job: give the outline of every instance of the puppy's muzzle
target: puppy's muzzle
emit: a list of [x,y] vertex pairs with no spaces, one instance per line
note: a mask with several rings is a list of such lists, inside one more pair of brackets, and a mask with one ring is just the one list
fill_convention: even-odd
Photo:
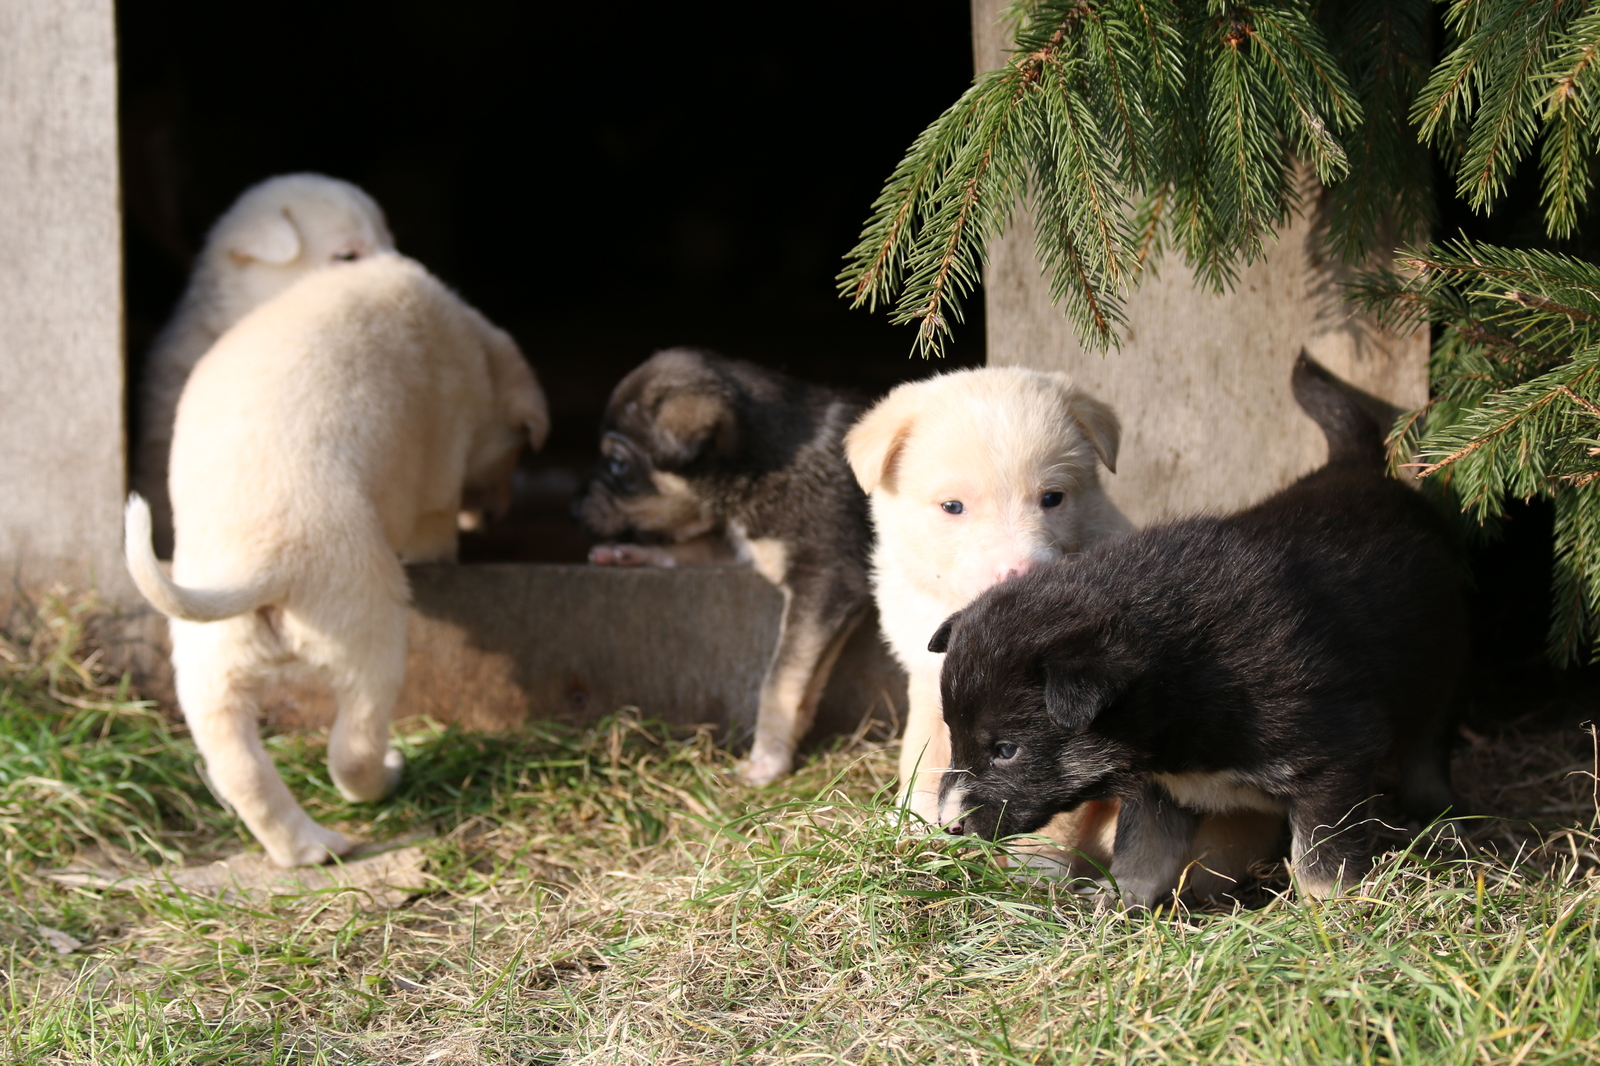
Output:
[[614,493],[597,477],[591,477],[582,484],[574,497],[571,509],[572,516],[586,534],[595,539],[616,539],[629,532],[630,523],[623,513]]

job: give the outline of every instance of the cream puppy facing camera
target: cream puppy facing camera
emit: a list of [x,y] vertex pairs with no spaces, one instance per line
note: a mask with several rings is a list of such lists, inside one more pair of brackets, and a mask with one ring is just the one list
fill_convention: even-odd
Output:
[[901,796],[914,813],[931,822],[937,820],[939,782],[949,760],[949,736],[942,719],[939,680],[943,657],[928,650],[929,639],[947,617],[996,583],[1131,530],[1130,523],[1103,493],[1097,466],[1115,470],[1121,427],[1111,408],[1075,387],[1066,375],[1018,368],[990,367],[945,374],[898,386],[857,422],[846,438],[847,459],[869,499],[877,538],[872,558],[874,591],[886,641],[908,674],[909,711],[900,763]]
[[544,396],[515,343],[412,260],[388,252],[338,270],[313,272],[241,318],[196,364],[177,406],[169,480],[177,539],[170,578],[152,550],[149,507],[137,493],[130,497],[126,519],[126,561],[139,590],[170,619],[178,699],[217,793],[235,808],[274,862],[283,866],[317,863],[350,850],[345,838],[314,823],[289,793],[260,743],[257,724],[261,695],[279,668],[295,661],[319,669],[331,683],[339,709],[327,748],[331,780],[352,801],[378,800],[396,784],[402,759],[389,745],[389,718],[404,679],[408,591],[402,562],[451,560],[464,497],[502,497],[523,444],[542,445],[549,426]]
[[360,260],[380,252],[393,251],[394,243],[380,208],[363,190],[343,180],[307,173],[273,177],[250,188],[214,223],[196,260],[188,286],[173,316],[151,347],[139,387],[139,434],[133,454],[133,487],[151,503],[158,555],[168,557],[171,549],[171,521],[167,490],[168,459],[175,409],[192,368],[219,337],[247,313],[283,291],[310,271]]

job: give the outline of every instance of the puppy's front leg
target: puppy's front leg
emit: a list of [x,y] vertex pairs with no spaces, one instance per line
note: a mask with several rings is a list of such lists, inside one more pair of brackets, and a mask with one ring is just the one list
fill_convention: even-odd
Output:
[[950,764],[951,746],[948,728],[943,721],[939,677],[943,657],[929,653],[924,660],[916,661],[908,672],[908,709],[899,762],[900,803],[908,807],[912,813],[933,824],[939,822],[939,791],[943,774]]
[[1149,908],[1171,899],[1192,853],[1200,816],[1197,812],[1181,806],[1159,784],[1145,780],[1132,796],[1124,797],[1119,811],[1111,870],[1125,906],[1132,908]]
[[730,565],[738,562],[738,557],[726,539],[720,536],[709,534],[671,545],[646,545],[626,543],[610,543],[597,545],[590,550],[588,560],[591,564],[622,567],[649,566],[668,568],[688,566]]
[[864,603],[842,612],[830,589],[801,585],[784,589],[785,607],[776,650],[762,687],[753,744],[749,756],[740,765],[740,773],[749,783],[764,786],[791,771],[795,750],[811,727],[825,685],[842,647],[866,613]]

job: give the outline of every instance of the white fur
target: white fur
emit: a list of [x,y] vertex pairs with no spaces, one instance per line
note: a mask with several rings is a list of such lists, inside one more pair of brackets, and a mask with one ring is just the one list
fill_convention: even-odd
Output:
[[[949,760],[949,738],[942,717],[938,680],[944,656],[927,651],[927,643],[943,620],[996,582],[1041,563],[1083,551],[1096,542],[1128,532],[1130,524],[1103,493],[1096,460],[1114,470],[1120,431],[1111,409],[1074,387],[1066,375],[1018,368],[983,368],[942,375],[898,387],[861,418],[845,440],[848,459],[871,503],[876,536],[873,564],[874,587],[884,638],[909,675],[909,713],[900,765],[902,797],[924,819],[937,820],[939,780]],[[1040,500],[1053,490],[1065,494],[1061,505],[1046,510]],[[941,505],[959,500],[965,513],[949,515]]]
[[261,693],[277,668],[295,659],[324,671],[338,699],[338,715],[328,746],[332,781],[352,800],[375,800],[397,781],[401,759],[388,746],[389,717],[404,677],[408,588],[401,562],[452,559],[462,492],[490,492],[509,475],[524,440],[541,446],[549,425],[543,394],[514,343],[414,262],[388,253],[342,268],[312,273],[242,318],[195,366],[178,405],[171,457],[171,486],[176,532],[172,577],[163,574],[151,547],[148,509],[136,495],[128,505],[126,549],[130,571],[142,592],[169,617],[179,701],[214,784],[280,866],[314,863],[349,850],[346,840],[314,823],[291,797],[261,745],[255,726]]
[[134,488],[151,501],[157,546],[164,554],[172,538],[167,487],[168,459],[176,408],[185,383],[194,366],[218,338],[245,315],[310,272],[395,248],[381,209],[365,192],[350,183],[314,174],[294,174],[268,179],[247,190],[214,224],[195,263],[188,286],[172,318],[152,345],[139,387],[139,437],[134,450]]

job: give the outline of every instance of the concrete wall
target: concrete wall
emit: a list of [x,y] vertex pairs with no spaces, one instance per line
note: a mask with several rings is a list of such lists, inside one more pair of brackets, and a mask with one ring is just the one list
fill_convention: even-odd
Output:
[[115,44],[112,0],[0,0],[0,464],[0,609],[6,606],[16,590],[62,583],[79,588],[98,584],[112,600],[125,600],[132,591],[120,562],[120,517],[125,475],[121,240],[118,177]]
[[[1198,511],[1232,509],[1259,499],[1324,461],[1322,434],[1297,410],[1289,390],[1289,369],[1301,348],[1355,386],[1400,408],[1416,407],[1427,399],[1427,332],[1402,336],[1377,330],[1343,306],[1339,285],[1348,274],[1323,258],[1312,220],[1298,217],[1270,245],[1263,260],[1242,271],[1234,291],[1218,297],[1197,288],[1183,263],[1169,256],[1130,300],[1122,349],[1104,355],[1082,348],[1061,310],[1053,305],[1034,256],[1031,219],[1022,211],[1017,223],[992,250],[985,283],[989,363],[1064,370],[1119,412],[1124,430],[1119,474],[1106,478],[1110,495],[1136,523]],[[975,62],[980,71],[1004,62],[1003,0],[972,0]]]

